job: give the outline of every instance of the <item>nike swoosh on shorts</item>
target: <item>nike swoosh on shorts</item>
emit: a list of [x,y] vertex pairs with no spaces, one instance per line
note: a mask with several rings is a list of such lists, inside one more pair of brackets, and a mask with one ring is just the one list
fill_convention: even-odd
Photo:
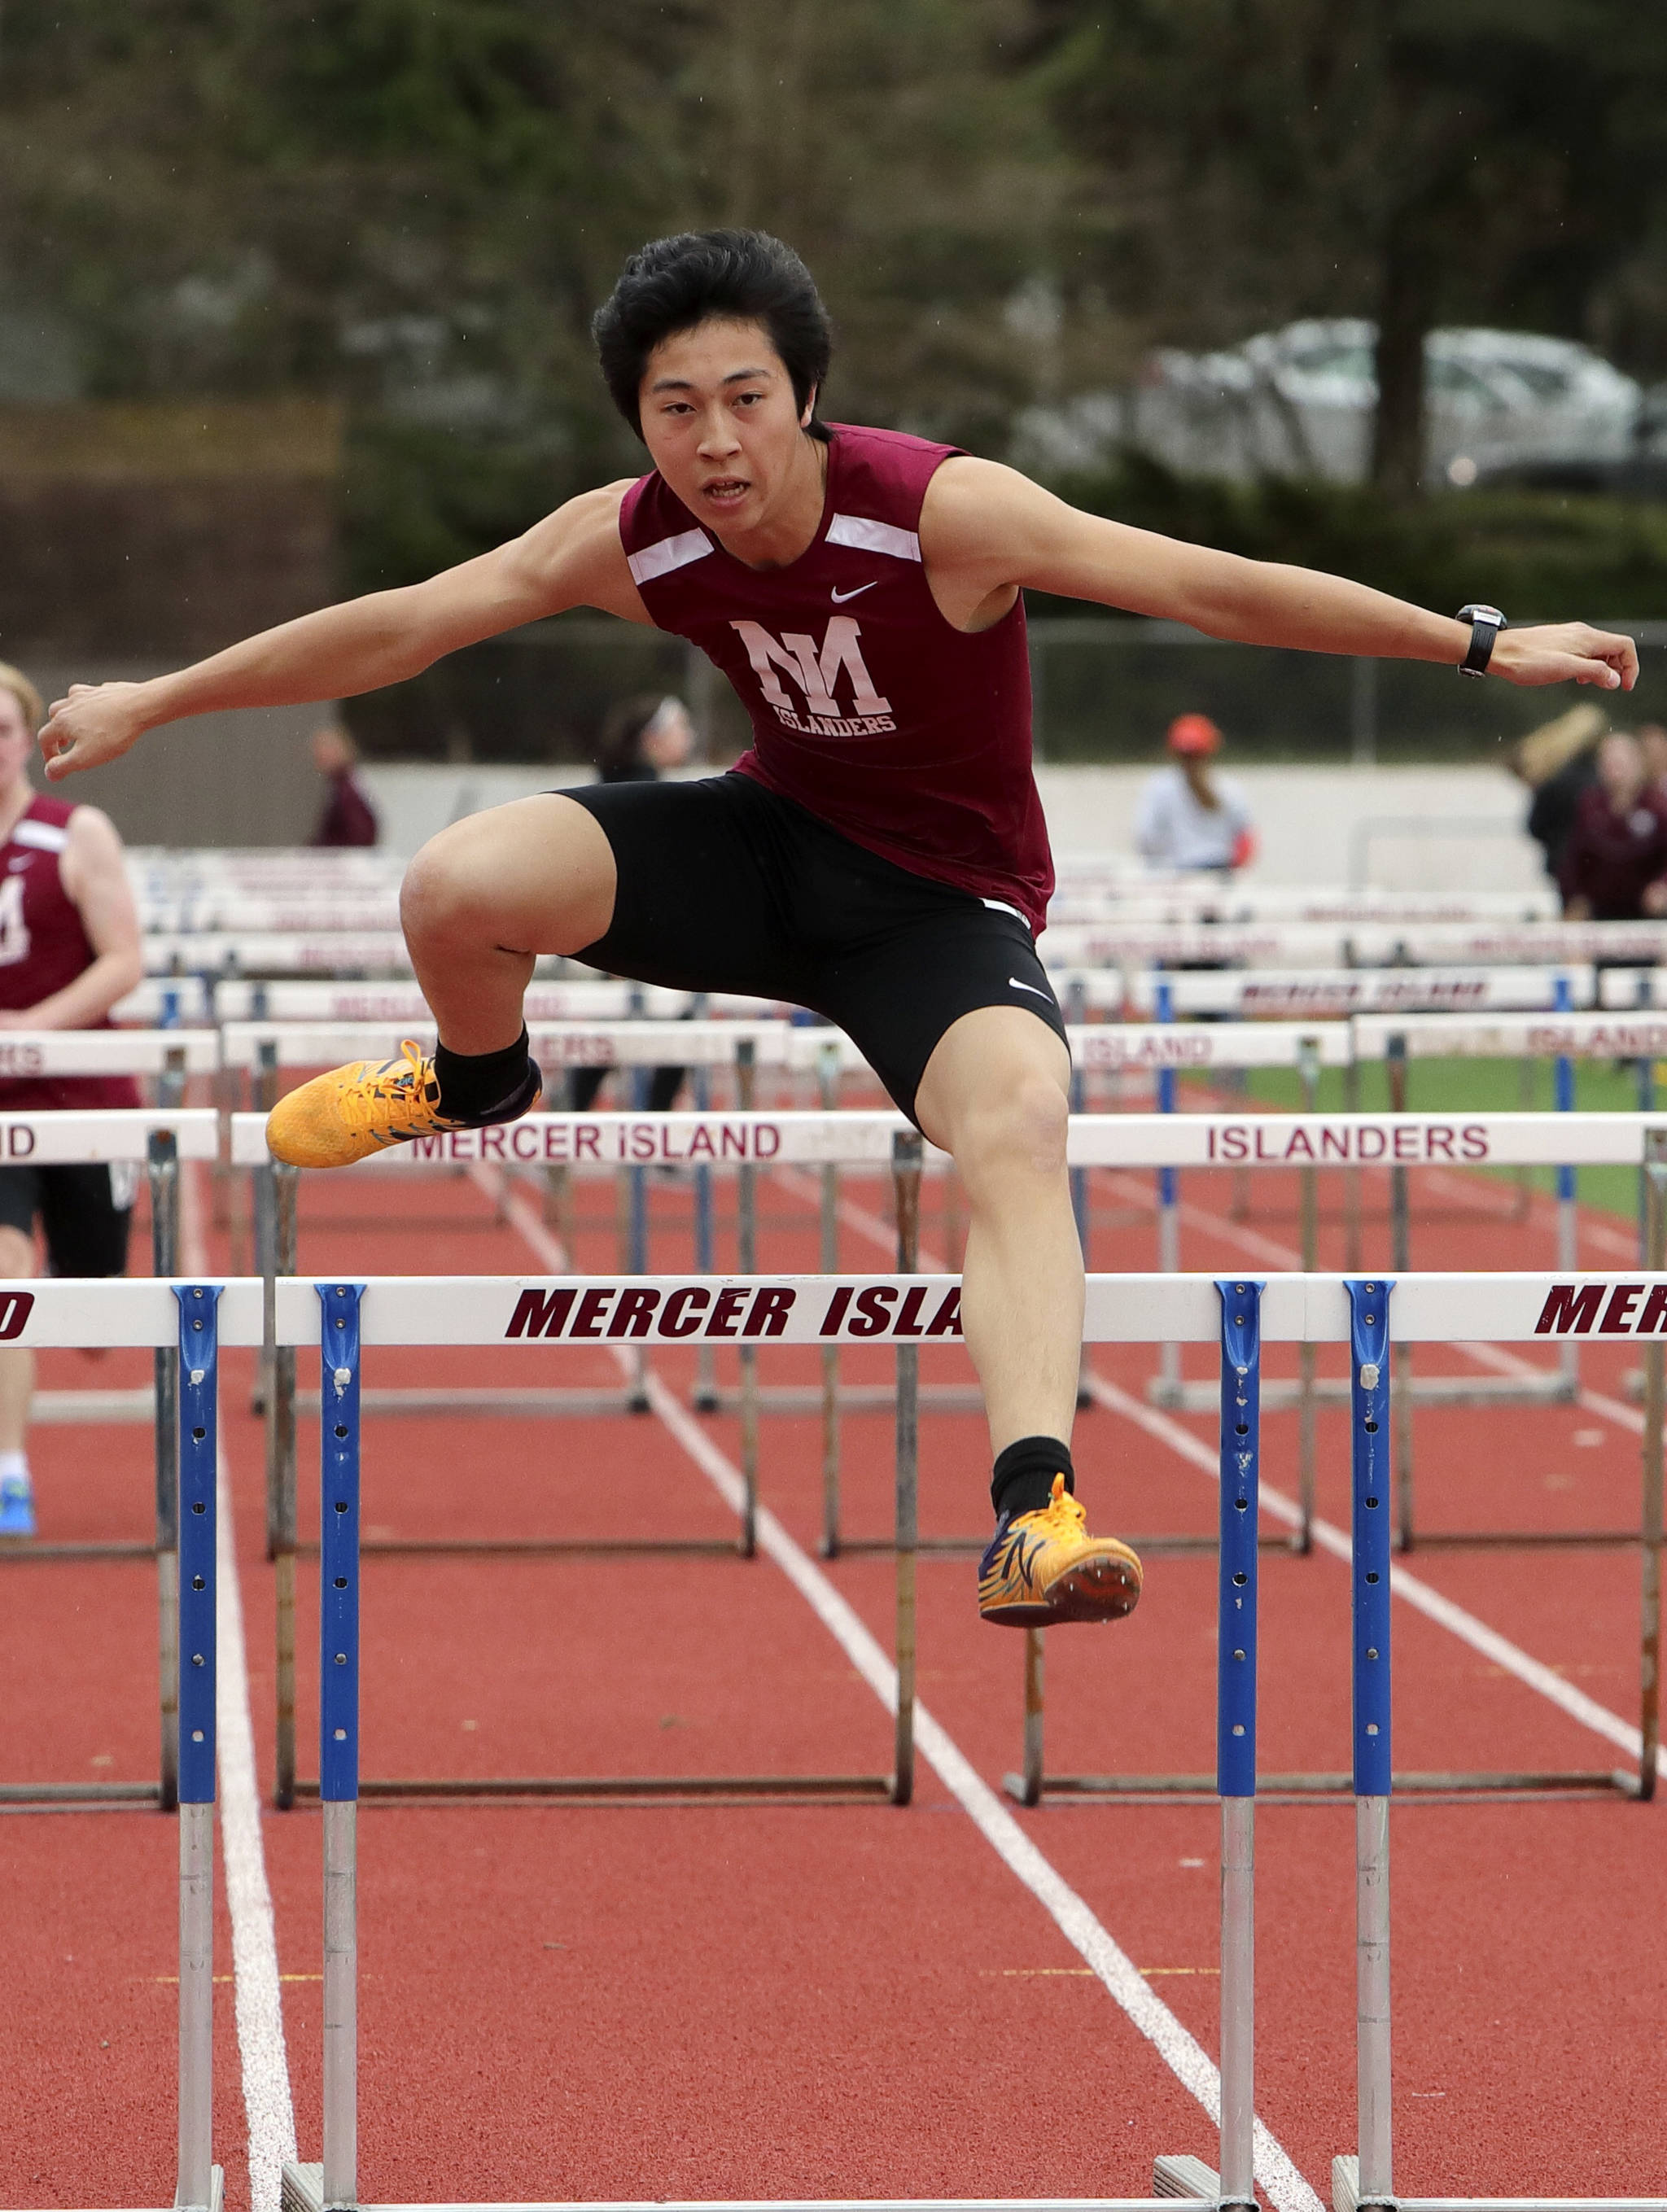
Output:
[[1008,977],[1010,987],[1042,997],[1052,1003],[1050,994],[1032,986],[1028,985],[1015,978]]
[[874,588],[878,580],[872,580],[843,593],[837,587],[831,588],[830,596],[835,604],[843,604],[870,589]]

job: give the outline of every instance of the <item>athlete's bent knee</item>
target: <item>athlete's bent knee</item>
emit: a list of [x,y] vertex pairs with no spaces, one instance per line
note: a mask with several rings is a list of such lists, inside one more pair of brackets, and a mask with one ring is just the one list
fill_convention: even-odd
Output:
[[1045,1075],[1026,1073],[1007,1089],[976,1103],[961,1121],[956,1133],[954,1157],[964,1180],[970,1181],[1018,1169],[1031,1174],[1054,1176],[1065,1168],[1069,1114],[1068,1098],[1058,1085]]
[[494,902],[490,870],[482,869],[471,847],[473,841],[460,839],[450,830],[440,833],[420,849],[407,866],[400,892],[400,920],[408,941],[434,942],[479,933],[490,924]]

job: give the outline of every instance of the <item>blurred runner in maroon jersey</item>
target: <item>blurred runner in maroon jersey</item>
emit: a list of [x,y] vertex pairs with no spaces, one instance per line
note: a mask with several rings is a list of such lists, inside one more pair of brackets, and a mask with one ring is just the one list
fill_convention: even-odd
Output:
[[1574,823],[1562,853],[1559,872],[1566,916],[1571,920],[1630,921],[1667,915],[1667,795],[1649,782],[1643,750],[1632,734],[1616,731],[1603,738],[1597,751],[1597,781],[1582,793]]
[[[138,983],[143,968],[138,919],[128,883],[120,838],[102,811],[38,795],[27,774],[44,707],[32,683],[17,669],[0,663],[0,1046],[5,1030],[107,1028],[111,1006]],[[131,1164],[0,1164],[0,1276],[16,1280],[36,1273],[35,1223],[41,1225],[50,1273],[70,1277],[123,1273],[138,1170]],[[34,1379],[32,1352],[0,1351],[0,1537],[25,1537],[35,1533],[25,1439]],[[136,1107],[141,1103],[133,1080],[125,1077],[62,1078],[0,1076],[0,1112]]]

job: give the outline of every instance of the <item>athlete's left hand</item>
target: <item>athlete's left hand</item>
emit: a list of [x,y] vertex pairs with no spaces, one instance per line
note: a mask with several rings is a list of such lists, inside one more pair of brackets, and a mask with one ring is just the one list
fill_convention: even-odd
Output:
[[1525,689],[1569,681],[1601,689],[1632,690],[1640,669],[1634,641],[1623,635],[1600,631],[1581,623],[1506,629],[1500,632],[1492,650],[1488,672]]
[[113,681],[98,685],[72,684],[66,696],[52,702],[50,716],[38,737],[46,775],[53,781],[86,768],[100,765],[127,752],[155,720],[144,710],[149,687],[138,683]]

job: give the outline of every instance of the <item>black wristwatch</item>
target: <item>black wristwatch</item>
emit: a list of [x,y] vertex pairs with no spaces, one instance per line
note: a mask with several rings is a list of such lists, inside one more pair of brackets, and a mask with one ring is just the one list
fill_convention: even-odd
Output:
[[1497,636],[1507,625],[1506,617],[1496,607],[1477,604],[1467,604],[1457,611],[1457,620],[1472,623],[1471,636],[1468,649],[1457,669],[1460,674],[1481,678],[1486,673]]

